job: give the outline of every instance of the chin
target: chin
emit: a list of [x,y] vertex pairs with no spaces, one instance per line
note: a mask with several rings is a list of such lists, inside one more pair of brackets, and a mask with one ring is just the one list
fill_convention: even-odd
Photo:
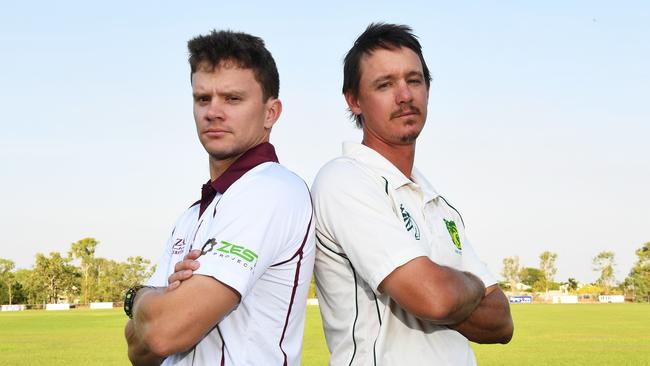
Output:
[[401,142],[405,144],[410,144],[415,143],[419,135],[419,132],[415,133],[414,133],[402,136],[400,139]]
[[403,143],[407,144],[414,143],[419,136],[422,130],[422,128],[417,128],[415,129],[410,130],[412,131],[407,131],[401,136],[400,137],[400,141]]
[[239,155],[244,152],[235,147],[229,148],[216,148],[212,149],[206,146],[205,148],[211,158],[215,160],[225,160]]

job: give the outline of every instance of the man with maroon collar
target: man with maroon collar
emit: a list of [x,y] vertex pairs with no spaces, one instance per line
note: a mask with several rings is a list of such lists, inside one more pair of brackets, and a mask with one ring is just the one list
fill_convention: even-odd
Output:
[[[129,358],[134,365],[290,364],[299,364],[305,315],[305,304],[314,261],[312,210],[308,189],[301,179],[278,163],[274,148],[268,141],[271,129],[281,114],[282,104],[278,98],[279,80],[274,60],[261,39],[247,34],[228,31],[213,32],[189,41],[194,116],[199,140],[209,155],[210,181],[202,187],[201,200],[192,205],[178,220],[154,274],[145,287],[137,286],[129,290],[125,299],[125,310],[130,318],[125,329]],[[168,280],[192,249],[199,259],[190,263],[194,276],[183,277],[167,286]]]

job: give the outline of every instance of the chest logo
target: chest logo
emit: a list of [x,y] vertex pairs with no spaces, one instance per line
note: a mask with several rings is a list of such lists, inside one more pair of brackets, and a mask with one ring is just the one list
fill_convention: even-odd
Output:
[[174,244],[172,248],[172,254],[178,254],[183,253],[185,247],[185,243],[184,239],[180,238],[176,238]]
[[449,233],[454,244],[458,250],[462,250],[462,247],[459,235],[456,224],[453,220],[449,220],[443,219],[445,223],[447,229]]
[[420,232],[419,228],[417,224],[413,219],[409,212],[404,208],[403,204],[400,204],[400,208],[401,214],[405,224],[406,229],[410,232],[413,231],[413,234],[416,240],[420,240]]

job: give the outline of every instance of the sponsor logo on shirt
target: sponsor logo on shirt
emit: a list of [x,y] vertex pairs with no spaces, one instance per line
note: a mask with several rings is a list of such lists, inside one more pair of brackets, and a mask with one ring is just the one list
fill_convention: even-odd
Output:
[[205,249],[204,250],[203,255],[212,252],[213,255],[217,255],[225,259],[229,259],[245,268],[252,270],[255,266],[257,262],[258,256],[255,252],[243,246],[238,245],[225,241],[221,241],[217,244],[215,239],[210,239],[214,244]]
[[177,238],[176,237],[175,242],[172,248],[172,254],[178,254],[183,253],[184,248],[186,244],[185,243],[184,239],[180,238]]
[[458,251],[462,250],[462,247],[459,235],[456,224],[453,220],[449,220],[443,219],[445,223],[447,229],[449,233],[454,244],[458,250]]
[[401,214],[405,224],[406,229],[410,232],[413,231],[413,234],[416,240],[420,240],[420,233],[419,228],[417,224],[413,219],[409,212],[404,208],[403,204],[400,204],[400,208]]

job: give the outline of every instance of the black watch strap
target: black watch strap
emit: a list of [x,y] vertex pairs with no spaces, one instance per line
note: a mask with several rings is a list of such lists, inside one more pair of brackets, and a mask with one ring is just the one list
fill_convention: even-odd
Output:
[[128,289],[126,292],[124,300],[124,310],[127,316],[131,319],[133,318],[133,314],[132,313],[134,301],[138,291],[144,287],[146,287],[142,285],[137,285]]

